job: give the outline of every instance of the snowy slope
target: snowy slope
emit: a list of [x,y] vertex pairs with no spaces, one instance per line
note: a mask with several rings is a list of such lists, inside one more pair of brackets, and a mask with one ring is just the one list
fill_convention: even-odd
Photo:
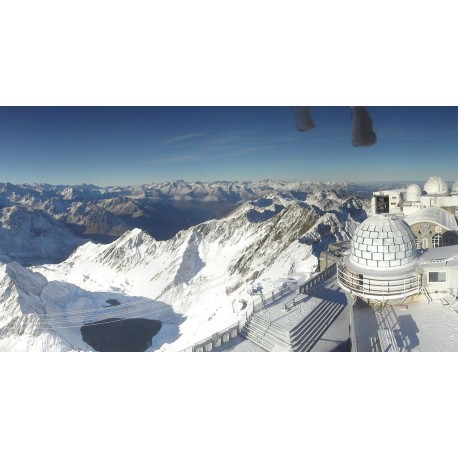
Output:
[[289,192],[275,192],[241,206],[225,218],[209,221],[180,232],[170,240],[158,241],[139,229],[130,230],[110,245],[99,245],[90,242],[80,247],[63,264],[39,266],[33,270],[44,275],[48,280],[74,284],[83,289],[94,293],[103,291],[147,298],[171,306],[178,317],[184,314],[185,320],[179,325],[172,348],[181,349],[234,322],[242,314],[240,299],[250,299],[247,286],[254,281],[270,283],[292,277],[305,278],[317,267],[316,253],[330,242],[347,238],[357,222],[366,217],[362,203],[358,200],[321,189],[311,193],[304,193],[299,199]]
[[[81,327],[86,324],[107,320],[143,317],[147,318],[152,315],[163,322],[162,336],[154,337],[152,344],[156,350],[164,343],[169,343],[177,334],[177,324],[183,320],[166,304],[141,297],[133,297],[111,291],[90,292],[70,283],[57,281],[48,282],[44,276],[28,269],[14,261],[0,266],[0,351],[70,351],[75,350],[94,351],[91,347],[82,340]],[[107,299],[116,300],[123,307],[107,307]]]
[[66,226],[42,211],[14,205],[0,210],[0,260],[4,262],[15,260],[25,264],[37,264],[47,262],[58,262],[68,257],[76,247],[82,244],[82,240],[73,235]]
[[44,318],[45,306],[40,296],[48,282],[42,275],[32,272],[15,262],[0,266],[0,351],[68,351],[73,348],[58,336],[49,326]]

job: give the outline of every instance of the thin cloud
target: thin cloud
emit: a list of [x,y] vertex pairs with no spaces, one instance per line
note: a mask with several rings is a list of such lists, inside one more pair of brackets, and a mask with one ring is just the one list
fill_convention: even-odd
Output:
[[205,132],[193,132],[195,133],[190,133],[178,136],[173,137],[164,141],[162,144],[165,145],[171,145],[187,141],[188,140],[205,136]]

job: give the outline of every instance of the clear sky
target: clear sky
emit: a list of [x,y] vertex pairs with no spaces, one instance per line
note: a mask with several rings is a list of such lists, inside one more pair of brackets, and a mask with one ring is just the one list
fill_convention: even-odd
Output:
[[458,180],[458,107],[368,107],[378,139],[376,146],[355,148],[351,144],[351,120],[349,107],[311,107],[316,126],[314,130],[303,133],[297,132],[292,109],[288,107],[7,107],[0,107],[0,182],[68,184],[88,183],[101,185],[150,183],[176,179],[209,181],[218,180],[255,180],[260,179],[365,181],[388,180],[416,180],[423,183],[431,175],[439,175],[450,181]]

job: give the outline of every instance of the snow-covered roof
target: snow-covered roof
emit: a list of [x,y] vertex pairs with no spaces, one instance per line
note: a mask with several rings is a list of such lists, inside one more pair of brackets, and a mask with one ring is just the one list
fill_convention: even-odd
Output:
[[350,261],[355,264],[369,268],[398,268],[403,267],[414,262],[416,258],[416,246],[414,234],[407,223],[397,217],[389,215],[379,214],[370,217],[360,224],[353,235],[351,245],[351,252]]
[[424,265],[431,264],[438,267],[442,267],[446,266],[450,267],[454,267],[458,266],[458,245],[448,246],[435,248],[427,250],[418,258],[418,264],[424,266]]
[[424,186],[424,190],[427,194],[438,195],[443,195],[448,194],[449,190],[448,191],[448,186],[444,179],[440,177],[429,177],[427,181]]
[[420,199],[421,194],[422,196],[422,191],[420,187],[416,184],[412,184],[407,187],[406,194],[406,200],[410,202],[418,202]]
[[446,211],[439,207],[426,207],[411,214],[406,217],[404,221],[408,223],[411,227],[414,224],[422,222],[429,222],[440,225],[448,230],[453,231],[458,231],[458,225],[455,217],[451,213]]

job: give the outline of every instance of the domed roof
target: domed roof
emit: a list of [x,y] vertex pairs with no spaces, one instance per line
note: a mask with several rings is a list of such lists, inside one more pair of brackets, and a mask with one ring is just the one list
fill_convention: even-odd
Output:
[[397,217],[389,215],[373,215],[359,225],[353,235],[351,243],[351,250],[350,261],[358,265],[370,268],[398,268],[403,267],[415,261],[417,252],[414,234],[407,223]]
[[427,181],[424,186],[424,190],[427,194],[431,194],[440,195],[448,194],[448,186],[446,182],[440,177],[430,177]]
[[410,202],[418,202],[422,193],[421,187],[416,184],[412,184],[407,187],[406,194],[406,200]]
[[458,193],[458,181],[456,181],[453,185],[451,191],[453,193]]

